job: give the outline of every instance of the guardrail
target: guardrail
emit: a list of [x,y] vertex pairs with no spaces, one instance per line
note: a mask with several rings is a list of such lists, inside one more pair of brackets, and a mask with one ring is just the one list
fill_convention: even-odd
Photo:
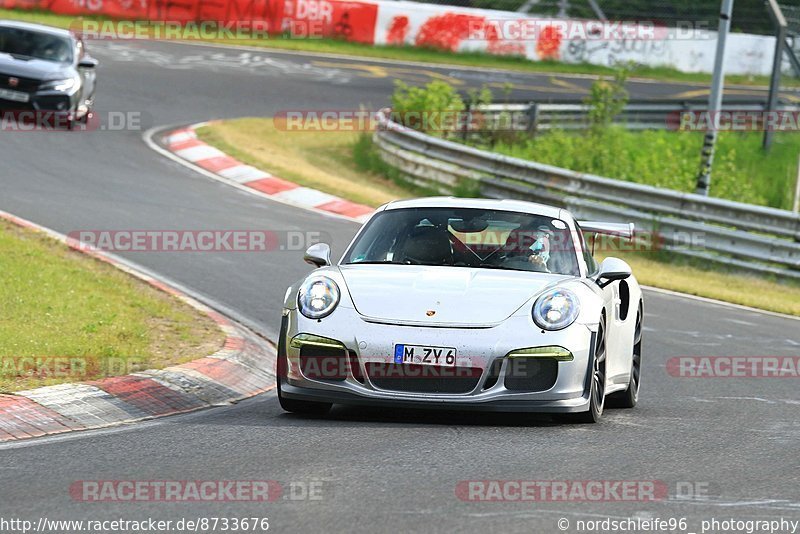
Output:
[[601,219],[613,222],[635,222],[638,229],[660,234],[666,248],[676,253],[751,271],[800,280],[800,215],[789,211],[746,204],[675,191],[587,174],[488,152],[421,133],[391,121],[386,109],[379,115],[379,125],[374,138],[383,160],[399,170],[403,177],[413,183],[448,194],[463,184],[477,185],[482,196],[493,198],[514,198],[567,207],[577,218]]
[[[481,122],[488,127],[504,122],[517,131],[527,131],[532,133],[553,129],[574,130],[587,128],[589,124],[588,114],[590,105],[572,102],[532,102],[499,103],[469,107],[466,111],[481,115]],[[691,111],[699,112],[708,110],[708,103],[703,101],[649,100],[645,101],[630,101],[622,112],[614,118],[613,122],[633,130],[678,128],[682,114]],[[767,103],[762,101],[748,100],[735,101],[728,99],[723,106],[722,111],[746,111],[761,112],[766,109]],[[782,111],[800,111],[800,107],[786,104],[779,106]]]

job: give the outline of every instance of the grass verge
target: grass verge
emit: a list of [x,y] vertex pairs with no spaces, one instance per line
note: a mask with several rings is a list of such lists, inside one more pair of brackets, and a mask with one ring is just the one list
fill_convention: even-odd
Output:
[[[279,161],[282,168],[295,170],[293,178],[301,183],[356,201],[375,206],[388,200],[427,193],[408,186],[401,188],[396,171],[381,161],[372,147],[368,136],[351,132],[275,132],[272,119],[238,119],[211,124],[199,132],[202,139],[235,157],[255,166],[280,174],[273,162]],[[621,252],[613,254],[630,263],[640,283],[651,286],[786,314],[800,316],[800,285],[731,272],[656,251],[652,252]],[[331,161],[339,162],[339,166],[332,166]],[[598,254],[598,260],[602,261],[604,255]]]
[[[250,46],[285,50],[415,62],[430,64],[443,64],[482,68],[498,69],[537,73],[612,76],[613,68],[585,63],[571,64],[552,61],[532,61],[520,56],[500,56],[474,52],[452,52],[434,49],[423,49],[410,46],[377,46],[332,39],[291,39],[278,36],[267,39],[208,40],[214,43],[241,46]],[[672,68],[639,66],[630,73],[632,77],[668,82],[708,84],[711,80],[710,74],[682,72]],[[79,17],[36,11],[0,9],[0,18],[30,21],[64,28],[68,28]],[[763,76],[728,75],[725,79],[729,85],[769,86],[769,77]],[[800,80],[787,77],[783,81],[784,86],[800,86]],[[87,16],[86,19],[99,20],[103,18]]]
[[59,383],[90,380],[182,363],[206,356],[221,348],[225,335],[212,320],[182,302],[107,264],[75,251],[44,235],[0,220],[0,271],[4,274],[0,288],[0,394]]
[[[765,310],[789,315],[800,316],[800,285],[793,282],[779,282],[771,279],[728,271],[722,266],[710,269],[710,265],[675,256],[668,259],[664,253],[654,252],[616,252],[612,255],[623,259],[630,264],[635,275],[640,284]],[[602,261],[606,255],[596,254],[597,261]]]
[[285,131],[277,129],[272,119],[244,118],[214,123],[196,130],[199,138],[237,159],[290,181],[363,204],[375,207],[394,199],[418,195],[418,190],[373,171],[369,172],[360,169],[353,148],[360,138],[361,133],[350,131]]

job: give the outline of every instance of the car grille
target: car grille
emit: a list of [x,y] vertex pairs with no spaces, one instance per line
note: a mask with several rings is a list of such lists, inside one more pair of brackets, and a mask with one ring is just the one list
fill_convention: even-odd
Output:
[[460,394],[472,392],[479,382],[482,372],[481,368],[454,367],[444,367],[408,364],[392,364],[371,362],[366,364],[367,373],[371,382],[377,387],[381,389],[403,392],[442,394]]
[[[12,76],[0,73],[0,88],[14,90],[22,92],[29,92],[27,93],[35,92],[39,87],[42,81],[34,79]],[[17,78],[18,82],[16,86],[12,86],[9,82],[10,78]]]
[[558,375],[558,361],[551,358],[535,358],[516,357],[508,359],[504,379],[506,389],[514,391],[524,391],[529,392],[546,391],[554,386]]
[[322,347],[311,345],[304,345],[300,350],[300,368],[303,375],[308,378],[318,380],[344,381],[347,378],[349,365],[348,362],[349,356],[345,350],[341,348]]

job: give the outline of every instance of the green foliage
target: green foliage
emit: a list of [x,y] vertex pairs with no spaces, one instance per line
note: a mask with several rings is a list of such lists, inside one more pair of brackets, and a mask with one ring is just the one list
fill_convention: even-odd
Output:
[[483,86],[479,89],[473,88],[467,89],[467,94],[469,101],[470,108],[477,106],[491,104],[493,100],[493,93],[488,87]]
[[[492,91],[487,86],[483,86],[479,89],[472,88],[467,90],[467,94],[469,102],[469,108],[472,112],[468,120],[460,127],[459,139],[463,140],[464,136],[468,136],[469,142],[477,146],[492,146],[499,131],[506,129],[512,118],[511,114],[504,112],[495,115],[487,113],[486,114],[474,110],[479,107],[492,104],[494,97]],[[476,196],[473,194],[457,194],[457,196]]]
[[478,198],[482,197],[481,192],[480,182],[470,179],[461,179],[453,189],[452,193],[455,197],[464,198]]
[[[410,86],[399,80],[395,82],[395,88],[392,98],[392,110],[395,115],[395,120],[408,127],[427,132],[433,135],[441,136],[446,129],[456,130],[458,125],[452,123],[451,119],[465,109],[464,101],[454,87],[444,81],[434,81],[422,87],[418,86]],[[482,98],[487,96],[480,91],[474,98]]]
[[353,157],[357,167],[363,171],[376,172],[382,172],[386,170],[384,163],[374,146],[371,135],[367,133],[361,133],[353,146]]
[[[693,192],[699,165],[703,134],[698,132],[651,131],[635,132],[613,125],[613,118],[623,111],[629,100],[625,86],[631,66],[626,65],[616,69],[613,78],[595,82],[588,99],[590,128],[588,132],[570,133],[555,131],[533,138],[504,129],[499,132],[472,132],[467,139],[468,143],[477,147],[587,173],[686,192]],[[761,133],[723,133],[719,137],[712,176],[711,195],[742,202],[787,209],[791,208],[794,181],[797,173],[797,158],[800,151],[800,137],[790,133],[776,136],[775,145],[769,154],[761,150]],[[465,107],[463,100],[452,86],[442,81],[435,81],[424,87],[411,87],[399,81],[392,99],[395,119],[402,121],[408,111],[462,111]],[[360,140],[355,152],[355,158],[373,162],[365,168],[385,174],[396,181],[403,180],[375,154],[369,155],[366,146],[359,148]],[[467,97],[470,107],[491,103],[493,99],[490,89],[468,91]],[[459,186],[459,196],[473,196],[478,193],[470,183]],[[497,124],[506,124],[507,118],[500,114]],[[442,137],[441,130],[427,132]],[[406,121],[405,125],[410,127],[421,126]],[[461,134],[450,136],[462,141]],[[372,143],[368,137],[363,143]]]
[[[604,131],[600,137],[556,131],[512,143],[498,142],[495,146],[495,151],[516,157],[533,160],[578,171],[686,192],[693,192],[699,164],[703,133],[696,132],[648,131],[634,132],[612,125]],[[776,143],[768,154],[761,150],[761,133],[737,133],[721,132],[719,137],[712,176],[711,191],[712,196],[743,202],[785,209],[791,209],[792,192],[797,169],[797,158],[800,151],[800,136],[790,133],[776,136]]]
[[584,101],[590,107],[588,115],[589,121],[589,132],[595,136],[599,135],[612,124],[615,117],[624,111],[629,99],[629,95],[625,85],[630,70],[629,66],[621,66],[615,69],[614,75],[610,80],[604,79],[599,79],[592,84],[590,94]]

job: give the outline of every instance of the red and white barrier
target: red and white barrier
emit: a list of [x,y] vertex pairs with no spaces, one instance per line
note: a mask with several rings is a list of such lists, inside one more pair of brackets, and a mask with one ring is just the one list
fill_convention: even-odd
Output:
[[240,162],[198,139],[195,132],[198,125],[170,132],[162,138],[162,142],[167,151],[178,157],[211,173],[250,189],[257,191],[268,198],[289,204],[342,217],[360,223],[366,221],[374,212],[373,208],[334,196],[324,192],[296,184]]
[[[621,61],[631,61],[642,65],[671,67],[688,72],[711,72],[716,48],[716,32],[686,26],[668,29],[644,22],[634,22],[546,19],[509,12],[477,9],[403,1],[372,0],[356,1],[334,0],[187,0],[180,2],[161,0],[0,0],[0,7],[45,10],[63,14],[103,14],[114,18],[185,23],[202,21],[263,23],[271,34],[287,33],[296,38],[333,37],[368,44],[386,44],[436,48],[454,51],[478,51],[501,55],[522,55],[534,61],[547,60],[608,65]],[[731,74],[770,74],[775,41],[773,37],[744,34],[731,34],[727,48],[727,72]]]

